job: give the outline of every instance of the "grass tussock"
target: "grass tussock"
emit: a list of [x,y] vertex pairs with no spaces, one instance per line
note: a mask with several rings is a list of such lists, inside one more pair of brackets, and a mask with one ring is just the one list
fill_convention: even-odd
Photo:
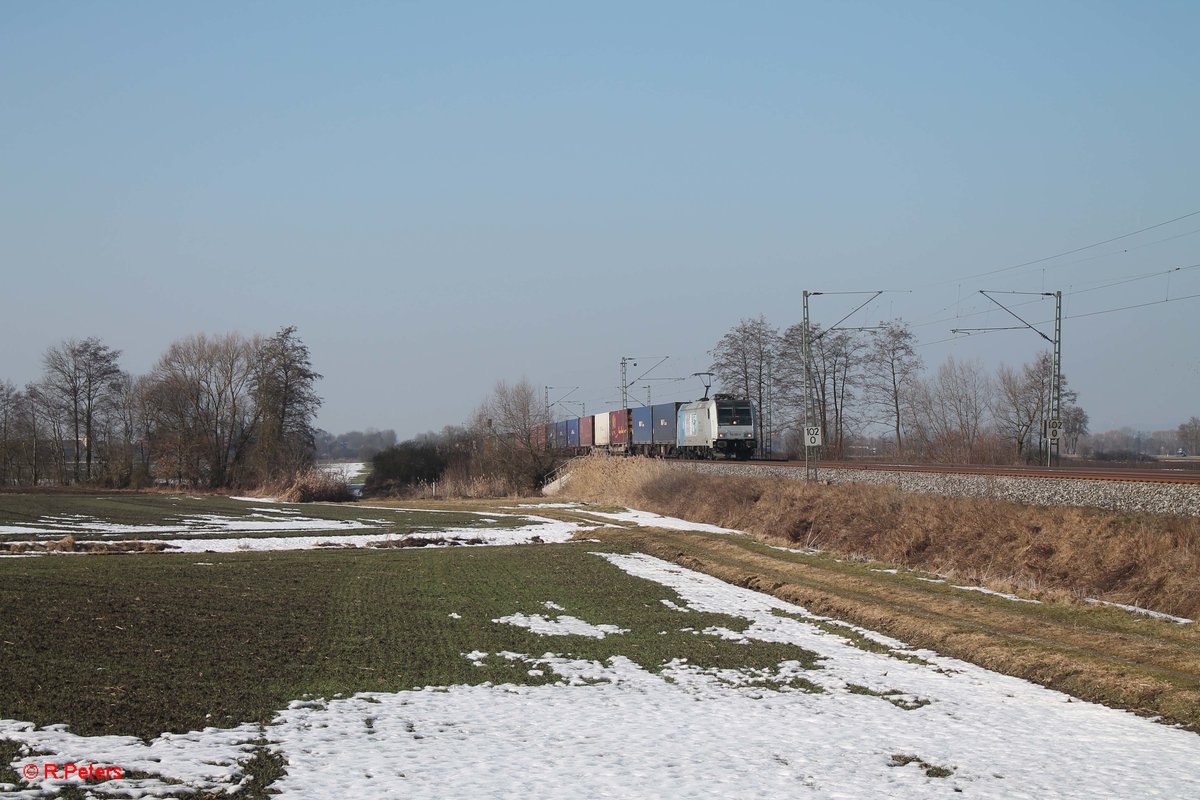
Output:
[[986,498],[950,498],[905,493],[890,487],[814,484],[779,478],[703,475],[647,459],[593,458],[581,460],[574,470],[568,493],[579,500],[624,505],[747,531],[767,541],[880,560],[1043,599],[1072,600],[1091,597],[1193,618],[1200,617],[1200,519],[1147,514],[1127,514],[1087,508],[1027,506]]
[[276,484],[265,489],[264,493],[286,502],[349,502],[356,499],[354,492],[344,479],[318,467],[312,467],[298,474],[287,482]]

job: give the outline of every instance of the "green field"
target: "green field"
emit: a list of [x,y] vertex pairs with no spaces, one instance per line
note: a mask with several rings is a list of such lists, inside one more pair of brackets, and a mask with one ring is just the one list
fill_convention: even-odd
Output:
[[[472,651],[542,653],[550,646],[560,655],[600,661],[620,654],[655,672],[675,657],[699,666],[771,669],[787,659],[814,666],[811,654],[794,646],[756,642],[745,644],[691,632],[715,625],[743,631],[745,619],[673,610],[660,601],[680,599],[663,586],[629,576],[597,555],[594,543],[424,551],[365,551],[250,553],[199,557],[159,555],[0,559],[0,659],[6,674],[0,685],[0,718],[66,724],[79,734],[120,733],[141,736],[267,720],[294,699],[489,681],[534,684],[557,679],[529,674],[529,664],[492,657],[479,668],[463,655]],[[492,619],[516,613],[547,615],[546,601],[563,606],[563,613],[597,624],[617,624],[631,632],[602,639],[574,636],[545,637]]]

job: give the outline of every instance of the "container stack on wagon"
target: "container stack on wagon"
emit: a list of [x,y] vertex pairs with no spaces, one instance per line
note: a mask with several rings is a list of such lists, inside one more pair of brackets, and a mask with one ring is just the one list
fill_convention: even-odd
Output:
[[578,455],[596,451],[662,457],[734,458],[747,459],[753,456],[757,445],[755,435],[756,410],[750,401],[719,396],[688,403],[673,402],[618,410],[549,423],[533,435],[534,444],[563,454]]

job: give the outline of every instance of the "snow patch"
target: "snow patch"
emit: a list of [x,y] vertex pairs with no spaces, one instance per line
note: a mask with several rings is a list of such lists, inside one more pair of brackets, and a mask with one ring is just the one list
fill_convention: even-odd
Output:
[[627,522],[646,527],[653,527],[677,530],[686,530],[716,533],[741,534],[741,531],[703,523],[699,523],[672,517],[668,517],[649,512],[627,509],[626,511],[613,513],[609,512],[586,511],[589,515],[621,522]]
[[593,624],[569,615],[560,615],[553,618],[541,615],[525,615],[519,613],[491,620],[493,622],[527,628],[540,635],[578,635],[593,638],[604,638],[608,635],[628,633],[628,629],[609,624]]
[[1193,620],[1143,608],[1138,606],[1129,605],[1089,598],[1085,602],[1095,605],[1101,605],[1119,608],[1130,612],[1139,614],[1180,624],[1193,624]]

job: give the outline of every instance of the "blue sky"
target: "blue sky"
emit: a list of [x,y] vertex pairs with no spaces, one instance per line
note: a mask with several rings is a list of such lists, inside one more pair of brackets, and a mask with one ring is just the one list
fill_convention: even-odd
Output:
[[[951,327],[1002,325],[1003,313],[942,321],[986,307],[977,290],[1064,290],[1067,316],[1200,293],[1200,268],[1163,276],[1096,290],[1119,279],[1200,264],[1200,215],[1069,256],[985,277],[972,276],[1063,252],[1199,211],[1200,7],[1193,3],[605,3],[113,3],[0,4],[0,252],[7,302],[0,318],[0,376],[19,384],[38,376],[42,351],[64,338],[96,335],[125,352],[123,367],[145,372],[173,339],[198,332],[266,333],[294,323],[324,375],[322,428],[393,427],[403,436],[463,421],[498,378],[573,388],[592,411],[619,397],[619,357],[671,355],[658,375],[686,375],[709,366],[707,352],[738,319],[762,315],[783,328],[800,319],[800,291],[897,289],[864,311],[864,322],[897,315],[916,323],[926,362],[979,357],[987,366],[1031,360],[1042,341],[1028,330],[949,340]],[[1064,369],[1098,431],[1115,425],[1172,426],[1200,411],[1200,298],[1065,322]],[[833,297],[814,300],[813,319],[830,324],[854,306]],[[697,386],[663,382],[654,396],[689,398]]]

